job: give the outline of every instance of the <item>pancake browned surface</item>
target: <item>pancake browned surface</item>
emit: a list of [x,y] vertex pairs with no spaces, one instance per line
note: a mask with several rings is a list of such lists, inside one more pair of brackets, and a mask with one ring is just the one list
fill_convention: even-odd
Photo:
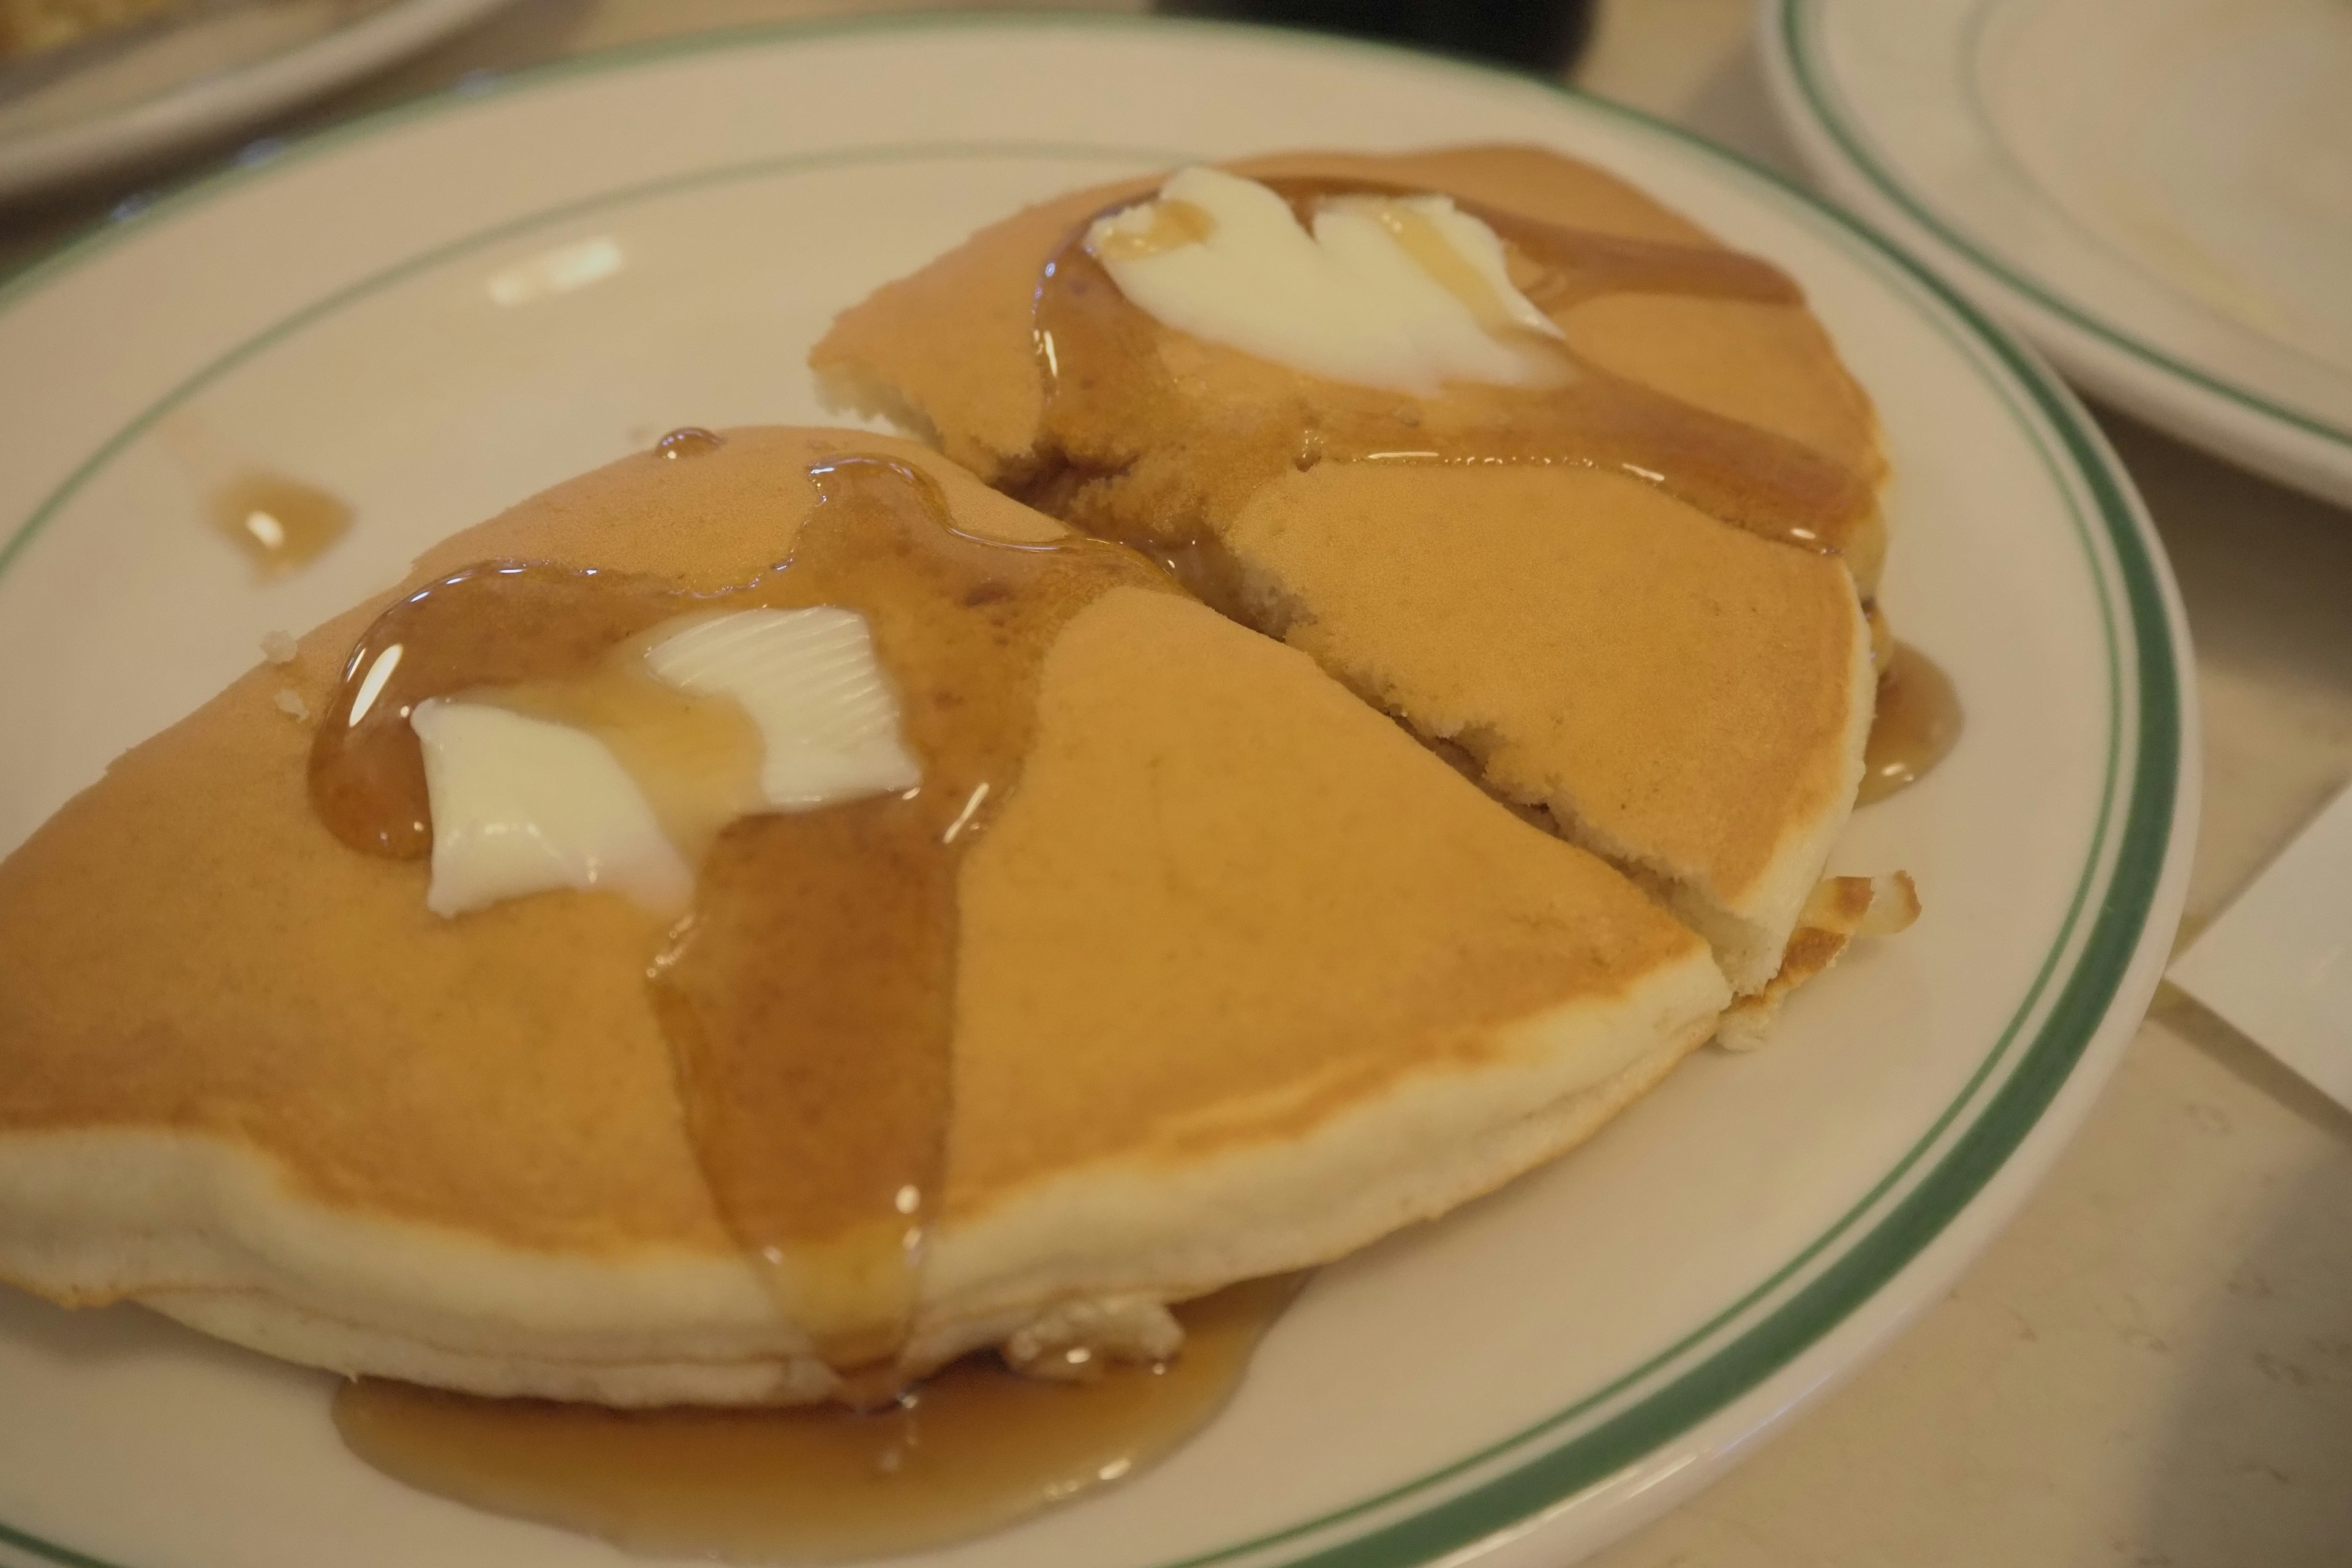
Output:
[[[743,1260],[701,1177],[644,975],[663,923],[612,893],[542,893],[446,921],[425,909],[425,866],[355,854],[321,826],[304,791],[311,731],[276,705],[282,687],[325,713],[355,637],[397,595],[487,558],[591,565],[704,589],[736,581],[786,554],[815,500],[804,468],[829,451],[875,452],[929,472],[968,531],[1019,542],[1052,539],[1059,528],[909,445],[840,432],[754,430],[687,464],[638,456],[554,489],[430,552],[404,586],[307,635],[292,665],[258,668],[185,721],[127,754],[0,866],[0,1277],[68,1303],[132,1298],[293,1360],[481,1390],[631,1402],[804,1400],[833,1388],[833,1374]],[[1727,994],[1702,945],[1600,861],[1517,822],[1300,657],[1167,592],[1114,588],[1070,620],[1044,662],[1033,745],[1015,794],[961,865],[948,1173],[904,1364],[919,1369],[1079,1300],[1134,1309],[1326,1259],[1493,1186],[1578,1141],[1711,1031]]]
[[[993,484],[1097,532],[1219,555],[1231,583],[1229,608],[1313,653],[1334,673],[1429,736],[1467,749],[1496,793],[1550,812],[1563,830],[1649,881],[1712,941],[1735,986],[1752,991],[1767,981],[1853,800],[1871,713],[1873,675],[1861,596],[1874,589],[1885,541],[1874,497],[1884,472],[1871,407],[1799,297],[1720,298],[1613,285],[1605,292],[1565,290],[1550,315],[1580,362],[1740,427],[1843,477],[1859,500],[1834,554],[1760,539],[1650,483],[1578,464],[1506,466],[1314,460],[1317,420],[1388,403],[1434,447],[1460,418],[1458,388],[1417,401],[1328,384],[1135,317],[1147,368],[1170,389],[1155,400],[1123,389],[1142,379],[1041,366],[1040,271],[1092,215],[1150,195],[1156,181],[1080,191],[1018,214],[843,314],[811,359],[830,395],[922,432]],[[1717,258],[1728,254],[1696,226],[1601,171],[1535,148],[1476,148],[1387,158],[1300,153],[1232,165],[1250,177],[1441,191],[1488,211]],[[1234,426],[1293,409],[1308,439],[1296,466],[1270,473],[1228,461]],[[1059,398],[1121,398],[1133,417],[1075,426],[1055,415]]]

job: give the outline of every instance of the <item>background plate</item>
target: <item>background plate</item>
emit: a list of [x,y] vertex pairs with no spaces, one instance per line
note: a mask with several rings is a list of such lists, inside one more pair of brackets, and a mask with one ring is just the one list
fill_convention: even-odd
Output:
[[[1079,1568],[1415,1564],[1465,1551],[1487,1566],[1555,1564],[1629,1527],[1717,1471],[1739,1445],[1851,1367],[1945,1285],[2018,1203],[2085,1108],[2150,994],[2179,910],[2197,794],[2181,625],[2163,560],[2126,483],[2080,408],[2029,355],[1905,259],[1798,194],[1664,127],[1536,83],[1362,46],[1199,25],[1065,21],[875,26],[738,37],[601,58],[394,112],[194,188],[0,289],[0,846],[13,845],[109,759],[247,668],[265,630],[305,626],[394,577],[423,543],[679,424],[819,419],[801,356],[835,311],[1025,200],[1173,160],[1310,145],[1387,148],[1494,138],[1545,142],[1607,164],[1798,276],[1880,406],[1897,478],[1886,601],[1899,627],[1952,670],[1970,710],[1964,743],[1924,785],[1856,816],[1837,869],[1911,868],[1928,903],[1912,934],[1863,951],[1794,1003],[1771,1049],[1743,1058],[1706,1051],[1572,1159],[1324,1272],[1270,1337],[1232,1408],[1196,1442],[1138,1481],[928,1563]],[[27,1560],[167,1568],[583,1564],[614,1560],[599,1545],[412,1494],[345,1457],[326,1422],[327,1378],[209,1343],[130,1308],[74,1316],[0,1291],[0,1537]],[[262,584],[201,520],[204,468],[228,460],[281,469],[353,500],[354,532],[303,574]]]
[[163,33],[153,39],[0,105],[0,198],[55,184],[226,132],[390,64],[480,18],[510,0],[275,0]]
[[2029,335],[2084,388],[2174,434],[2288,484],[2352,506],[2352,9],[2335,0],[1918,0],[1895,7],[1857,0],[1760,0],[1761,49],[1776,102],[1810,165],[1827,188]]

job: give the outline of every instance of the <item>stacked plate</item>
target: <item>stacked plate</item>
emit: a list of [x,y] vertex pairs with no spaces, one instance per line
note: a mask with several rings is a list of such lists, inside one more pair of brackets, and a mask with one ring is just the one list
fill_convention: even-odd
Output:
[[2084,389],[2172,433],[2285,483],[2352,506],[2352,10],[2331,0],[1914,0],[1896,7],[1864,0],[1765,0],[1760,32],[1775,100],[1826,189],[2032,339]]
[[136,22],[0,65],[0,200],[126,166],[219,137],[397,60],[478,19],[509,0],[184,0],[147,22]]

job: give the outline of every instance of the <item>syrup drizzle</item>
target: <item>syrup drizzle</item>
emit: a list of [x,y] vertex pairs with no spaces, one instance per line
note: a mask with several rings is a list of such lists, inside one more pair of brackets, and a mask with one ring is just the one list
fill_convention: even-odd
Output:
[[705,428],[698,426],[682,426],[667,433],[657,441],[654,449],[665,460],[677,460],[707,455],[723,446],[723,438]]
[[[1284,470],[1326,461],[1573,464],[1609,468],[1656,485],[1719,520],[1802,548],[1837,552],[1875,523],[1874,499],[1864,478],[1791,439],[1685,405],[1604,369],[1547,338],[1532,343],[1563,362],[1552,385],[1454,384],[1431,399],[1292,375],[1255,395],[1206,397],[1170,368],[1160,350],[1167,330],[1126,298],[1087,245],[1084,226],[1048,262],[1036,291],[1034,325],[1047,390],[1043,444],[1064,459],[1013,487],[1025,501],[1082,525],[1124,538],[1133,489],[1160,469],[1206,477],[1198,507],[1155,519],[1146,543],[1161,555],[1199,550],[1257,489]],[[1794,304],[1802,298],[1787,276],[1759,259],[1718,248],[1637,241],[1586,233],[1468,203],[1457,204],[1505,239],[1516,285],[1539,308],[1556,312],[1586,300],[1623,291]],[[1370,183],[1278,177],[1265,182],[1307,222],[1320,203],[1410,194]],[[1138,433],[1157,442],[1147,454]]]
[[793,1321],[807,1328],[854,1403],[886,1403],[897,1394],[923,1237],[940,1187],[947,1129],[958,862],[1012,791],[1029,744],[1038,668],[1062,626],[1099,594],[1124,584],[1171,592],[1167,578],[1125,550],[1081,536],[1038,546],[1005,543],[961,531],[928,475],[887,458],[843,456],[809,471],[820,500],[782,563],[730,589],[691,595],[648,579],[531,563],[486,563],[432,583],[386,611],[358,642],[314,742],[310,775],[313,807],[340,839],[358,850],[407,859],[429,853],[432,829],[420,750],[406,717],[425,698],[467,693],[544,712],[647,629],[686,612],[837,605],[863,614],[898,694],[905,737],[923,767],[918,789],[808,812],[745,816],[721,827],[701,858],[694,910],[651,964],[652,1000],[673,1052],[689,1131],[722,1214]]

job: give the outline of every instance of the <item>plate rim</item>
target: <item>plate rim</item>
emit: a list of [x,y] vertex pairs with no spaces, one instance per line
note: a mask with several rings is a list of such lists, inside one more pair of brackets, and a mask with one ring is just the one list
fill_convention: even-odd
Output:
[[74,180],[162,153],[175,143],[224,134],[390,64],[509,5],[513,0],[396,0],[390,5],[240,65],[197,76],[129,105],[0,142],[0,203],[56,189]]
[[[1988,352],[1981,374],[2027,434],[2082,539],[2102,616],[2111,687],[2107,774],[2087,863],[2039,977],[1998,1041],[1943,1112],[1876,1185],[1800,1254],[1683,1341],[1572,1405],[1435,1471],[1302,1523],[1158,1567],[1206,1568],[1342,1524],[1504,1456],[1511,1468],[1419,1510],[1283,1563],[1292,1568],[1398,1568],[1502,1542],[1705,1426],[1730,1417],[1796,1368],[1822,1358],[1908,1278],[1951,1277],[1990,1239],[2071,1131],[2136,1026],[2179,911],[2199,792],[2194,691],[2186,626],[2167,560],[2127,476],[2081,405],[2030,350],[1896,244],[1772,171],[1671,123],[1538,77],[1367,41],[1193,18],[1052,12],[885,16],[758,26],[639,43],[569,58],[406,101],[288,144],[268,158],[204,176],[0,279],[0,315],[105,250],[288,165],[474,101],[677,57],[878,32],[947,33],[1040,29],[1211,35],[1321,53],[1361,54],[1547,93],[1653,137],[1834,237],[1957,342]],[[1550,1447],[1540,1440],[1700,1342],[1840,1240],[1966,1110],[2059,972],[2104,866],[2106,885],[2042,1023],[2006,1079],[1922,1177],[1817,1278],[1637,1404]],[[160,399],[84,460],[0,545],[0,571],[122,443],[158,412],[288,328],[462,244],[446,241],[261,328]],[[121,1568],[1,1522],[0,1542],[70,1568]],[[1818,1377],[1745,1429],[1761,1431],[1825,1386]],[[469,237],[483,244],[557,214],[516,217]],[[1918,1298],[1871,1329],[1874,1342],[1925,1302]],[[1717,1474],[1731,1457],[1718,1452],[1687,1471]],[[2124,731],[2135,731],[2127,773]]]
[[[1757,40],[1769,92],[1783,125],[1791,129],[1807,167],[1840,198],[1925,251],[2095,392],[2191,443],[2296,487],[2352,506],[2352,428],[2198,364],[2135,334],[2129,326],[2037,281],[2025,264],[2004,258],[1990,239],[1976,237],[1969,224],[1920,195],[1876,147],[1864,117],[1851,110],[1818,47],[1823,10],[1837,0],[1758,0]],[[1978,0],[1979,20],[1996,0]]]

